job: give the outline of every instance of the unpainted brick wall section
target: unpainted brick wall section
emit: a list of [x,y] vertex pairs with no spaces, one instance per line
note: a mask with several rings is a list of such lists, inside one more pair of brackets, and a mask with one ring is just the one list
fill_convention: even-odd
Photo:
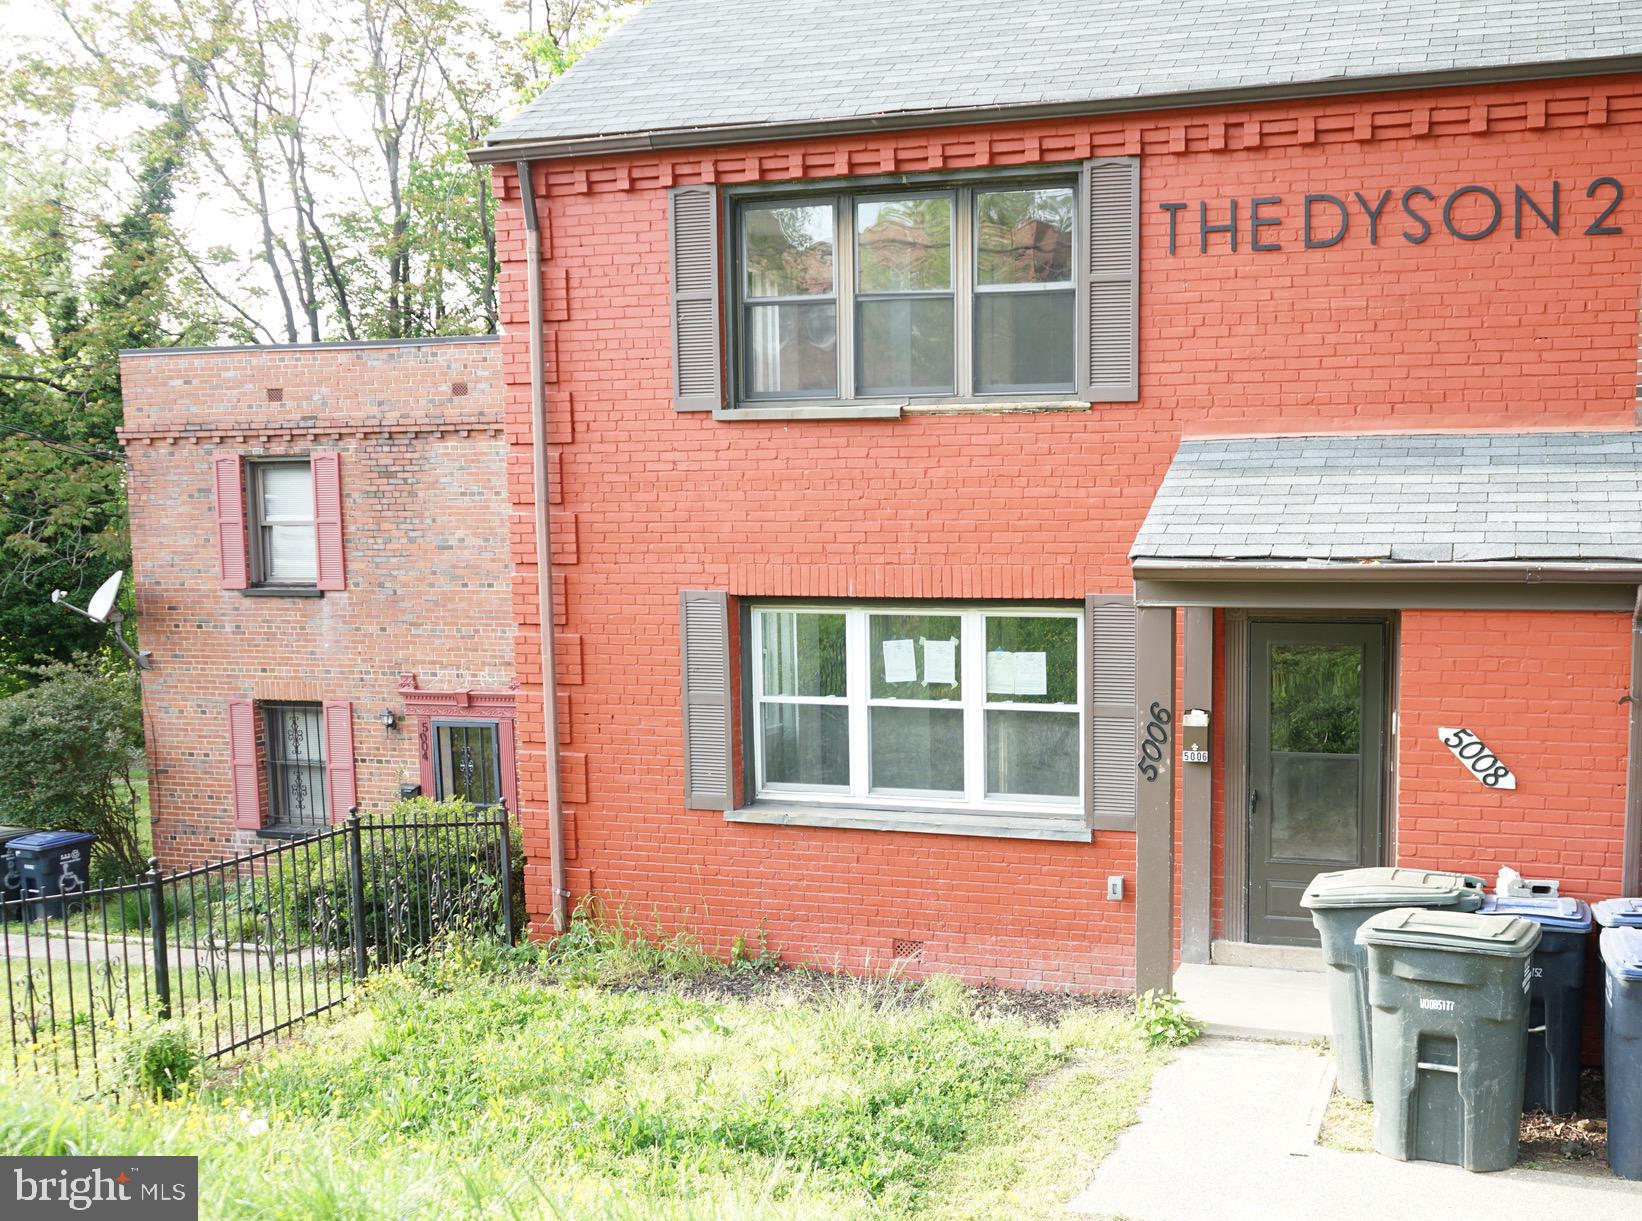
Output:
[[[253,831],[235,831],[231,808],[226,700],[352,701],[358,801],[365,811],[382,811],[418,773],[416,725],[406,720],[390,731],[379,720],[386,707],[405,713],[398,691],[400,673],[416,673],[426,689],[506,689],[512,681],[514,640],[507,533],[506,448],[502,433],[499,343],[480,340],[397,347],[328,347],[125,356],[122,363],[137,608],[142,642],[156,662],[143,676],[156,853],[170,867],[212,860],[260,844]],[[340,453],[347,588],[316,599],[252,597],[219,588],[211,458],[223,451],[251,456],[302,455],[318,447]],[[267,777],[259,767],[265,810]]]

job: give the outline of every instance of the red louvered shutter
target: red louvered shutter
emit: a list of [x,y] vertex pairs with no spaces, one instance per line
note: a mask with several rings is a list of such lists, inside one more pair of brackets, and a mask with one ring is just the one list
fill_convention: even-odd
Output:
[[227,702],[229,729],[229,753],[231,776],[231,790],[235,827],[242,829],[259,829],[264,825],[259,792],[255,724],[255,705],[251,700],[232,699]]
[[317,567],[317,589],[340,592],[346,588],[342,532],[342,514],[339,454],[321,450],[310,455],[313,482]]
[[357,803],[352,725],[351,703],[344,701],[326,701],[323,706],[326,784],[332,822],[343,822]]
[[246,589],[249,584],[249,565],[247,541],[243,465],[239,454],[217,455],[214,460],[214,482],[219,551],[220,587],[226,590]]

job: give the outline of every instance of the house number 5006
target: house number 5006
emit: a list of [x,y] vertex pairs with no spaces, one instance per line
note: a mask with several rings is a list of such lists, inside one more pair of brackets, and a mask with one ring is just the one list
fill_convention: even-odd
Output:
[[1150,709],[1151,716],[1145,727],[1144,737],[1140,744],[1139,770],[1151,783],[1159,777],[1159,765],[1165,757],[1170,735],[1171,711],[1154,700]]

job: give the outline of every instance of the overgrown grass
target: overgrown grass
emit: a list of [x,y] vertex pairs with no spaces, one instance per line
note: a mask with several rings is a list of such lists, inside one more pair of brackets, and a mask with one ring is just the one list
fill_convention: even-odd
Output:
[[203,1216],[275,1218],[448,1216],[826,1217],[1034,1215],[1073,1194],[1122,1126],[1165,1053],[1145,1047],[1127,1010],[1074,1013],[1056,1026],[975,1014],[975,994],[949,980],[919,986],[895,979],[817,989],[798,976],[763,972],[770,956],[743,949],[739,971],[759,973],[746,997],[704,998],[683,981],[737,969],[716,964],[687,937],[655,939],[584,920],[549,952],[454,943],[419,963],[375,980],[347,1015],[173,1103],[73,1101],[60,1091],[14,1088],[0,1095],[0,1146],[17,1155],[80,1152],[200,1154]]

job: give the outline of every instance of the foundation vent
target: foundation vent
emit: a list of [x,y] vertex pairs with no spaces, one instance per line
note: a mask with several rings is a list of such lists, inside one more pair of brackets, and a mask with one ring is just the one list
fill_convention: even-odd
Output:
[[270,403],[280,403],[284,402],[284,390],[280,387],[267,387],[265,390],[266,401]]
[[468,396],[469,392],[469,384],[466,382],[455,382],[451,384],[450,393],[453,398],[459,398]]
[[921,961],[924,956],[925,943],[921,940],[905,939],[893,939],[892,944],[892,956],[895,961],[902,962],[914,962]]

